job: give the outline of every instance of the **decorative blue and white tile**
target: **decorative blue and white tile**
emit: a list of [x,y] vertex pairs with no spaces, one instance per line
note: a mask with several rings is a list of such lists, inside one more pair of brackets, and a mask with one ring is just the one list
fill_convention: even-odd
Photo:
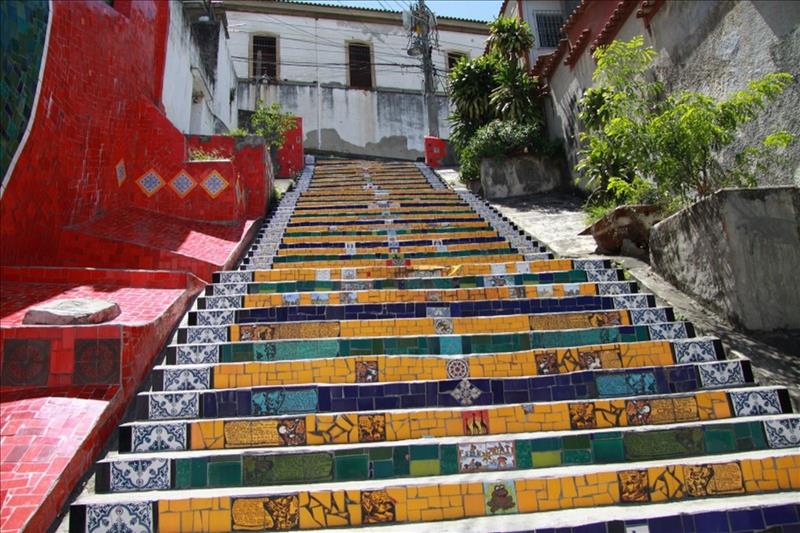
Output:
[[343,305],[352,304],[356,304],[358,301],[358,293],[353,291],[348,291],[344,292],[339,292],[339,303]]
[[174,450],[183,450],[187,449],[187,433],[185,424],[165,423],[160,423],[156,424],[135,424],[131,426],[131,450],[134,452],[144,452]]
[[218,346],[212,345],[196,345],[188,346],[186,345],[176,346],[176,365],[203,364],[215,364],[219,362],[219,350]]
[[697,365],[701,384],[703,388],[708,388],[732,386],[740,385],[745,383],[744,373],[740,361],[718,361]]
[[191,177],[187,171],[182,170],[172,178],[169,184],[172,189],[176,192],[180,198],[184,198],[197,184],[195,180]]
[[372,280],[345,280],[341,282],[341,291],[359,291],[368,290],[372,288]]
[[206,309],[235,309],[241,307],[241,296],[208,296],[205,301]]
[[624,281],[617,281],[615,282],[604,282],[597,285],[599,295],[607,296],[614,295],[626,295],[631,293],[631,286],[630,282]]
[[311,300],[312,304],[317,305],[327,305],[330,299],[330,293],[326,292],[316,292],[311,294]]
[[356,270],[355,268],[342,268],[341,271],[341,279],[344,280],[352,280],[356,279],[357,275]]
[[687,338],[688,335],[685,323],[683,322],[667,322],[665,323],[649,325],[648,328],[651,341],[652,340],[669,340]]
[[536,261],[547,260],[551,257],[549,253],[534,253],[532,254],[524,254],[524,258],[528,261]]
[[537,297],[542,298],[548,297],[552,297],[554,293],[554,289],[553,285],[548,284],[544,285],[535,285]]
[[664,323],[668,322],[668,314],[666,308],[635,308],[629,310],[632,323],[637,325],[654,324]]
[[300,301],[300,294],[295,292],[291,293],[285,293],[281,295],[282,305],[299,305]]
[[235,310],[201,310],[196,313],[197,321],[198,325],[203,326],[218,326],[230,324],[235,322]]
[[228,181],[224,179],[220,173],[216,171],[211,171],[201,183],[201,185],[206,191],[211,198],[215,198],[225,189],[229,186]]
[[212,343],[223,343],[228,341],[228,326],[222,326],[215,327],[209,326],[199,326],[197,327],[191,327],[187,329],[187,337],[186,342],[189,344]]
[[165,185],[165,181],[161,177],[153,168],[135,180],[137,184],[145,195],[149,197],[153,195]]
[[150,394],[148,399],[149,419],[160,420],[186,418],[197,418],[199,415],[199,395],[193,392],[185,392],[183,393],[154,393]]
[[530,264],[527,262],[516,262],[516,272],[519,273],[530,273]]
[[594,259],[573,259],[573,268],[577,270],[594,270],[605,269],[604,260]]
[[163,390],[168,391],[201,390],[205,390],[210,388],[211,372],[211,368],[208,367],[204,368],[166,368],[163,372]]
[[765,432],[768,443],[771,448],[783,448],[800,446],[800,418],[786,418],[788,419],[768,420],[763,422]]
[[692,339],[686,339],[674,340],[673,345],[675,355],[676,363],[686,363],[714,361],[718,359],[714,340],[709,338],[694,338]]
[[90,504],[86,506],[86,533],[151,533],[155,532],[153,518],[153,508],[151,502],[137,502],[133,503],[99,504]]
[[505,275],[507,272],[506,265],[502,263],[497,263],[499,264],[490,264],[491,274],[495,276],[500,275]]
[[581,295],[580,288],[581,288],[580,284],[575,283],[571,284],[564,284],[564,295],[567,297],[573,297]]
[[426,307],[426,317],[431,318],[451,318],[451,310],[449,306],[447,307]]
[[444,318],[435,318],[434,321],[434,328],[437,335],[448,335],[453,334],[453,323],[452,319]]
[[777,390],[751,390],[733,391],[729,392],[735,415],[738,416],[751,416],[769,414],[778,414],[782,413],[779,396]]
[[526,298],[525,290],[524,287],[516,286],[509,286],[508,289],[508,297],[511,299],[517,299]]
[[449,394],[462,406],[468,406],[473,404],[474,400],[478,398],[483,392],[477,387],[470,383],[469,379],[462,379],[459,383]]
[[614,304],[614,308],[619,309],[626,309],[649,308],[649,303],[648,298],[646,294],[625,294],[612,296]]
[[230,296],[241,295],[246,294],[247,290],[247,283],[226,283],[224,284],[218,284],[213,286],[213,294],[216,296]]
[[136,460],[114,461],[109,464],[110,478],[110,491],[115,492],[124,492],[150,490],[168,490],[170,486],[170,459],[140,459]]
[[446,362],[445,366],[448,379],[463,379],[469,377],[469,365],[467,360],[462,358],[453,358]]
[[331,279],[331,270],[329,269],[317,269],[315,273],[315,279],[318,281],[330,281]]
[[220,283],[245,283],[252,282],[253,276],[251,272],[241,271],[224,271],[220,273]]
[[594,270],[586,270],[587,281],[592,282],[613,282],[618,281],[618,274],[617,270],[613,269],[598,269]]

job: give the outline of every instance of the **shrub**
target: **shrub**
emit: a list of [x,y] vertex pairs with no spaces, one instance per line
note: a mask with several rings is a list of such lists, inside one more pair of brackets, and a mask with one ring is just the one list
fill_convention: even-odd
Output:
[[294,116],[290,113],[286,113],[282,112],[280,104],[275,102],[266,107],[260,99],[257,103],[256,109],[250,120],[251,129],[255,134],[263,137],[270,148],[280,148],[284,142],[286,132],[290,131],[295,125]]
[[540,128],[535,125],[506,121],[496,120],[478,129],[461,153],[460,167],[462,179],[469,181],[480,179],[480,165],[483,158],[501,159],[512,156],[525,154],[538,155],[546,157],[556,157],[562,153],[561,143],[554,143],[543,138]]

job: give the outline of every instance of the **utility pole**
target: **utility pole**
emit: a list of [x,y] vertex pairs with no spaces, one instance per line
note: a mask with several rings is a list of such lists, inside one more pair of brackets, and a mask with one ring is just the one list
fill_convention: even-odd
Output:
[[435,89],[435,77],[432,56],[431,31],[436,29],[430,27],[433,23],[433,18],[431,13],[425,5],[425,0],[418,0],[416,15],[418,22],[420,43],[422,54],[421,54],[424,77],[424,98],[427,112],[428,132],[430,136],[439,137],[438,114],[438,107],[436,102]]

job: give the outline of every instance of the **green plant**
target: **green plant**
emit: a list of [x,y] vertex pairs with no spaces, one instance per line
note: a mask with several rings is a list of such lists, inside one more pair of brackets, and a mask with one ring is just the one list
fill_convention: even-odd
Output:
[[536,125],[541,125],[543,122],[540,103],[540,86],[538,78],[530,74],[526,68],[520,66],[516,63],[505,62],[500,65],[495,75],[496,87],[491,91],[490,102],[501,119]]
[[263,102],[259,100],[256,105],[256,109],[250,119],[251,130],[257,135],[264,137],[269,148],[280,148],[284,142],[286,132],[290,131],[295,125],[294,116],[290,113],[283,113],[279,103],[275,102],[266,107]]
[[666,96],[661,83],[648,77],[648,70],[655,56],[655,50],[645,47],[641,36],[628,41],[616,41],[595,51],[597,66],[592,79],[599,85],[586,91],[579,104],[580,118],[586,129],[580,136],[583,146],[576,169],[593,189],[586,206],[591,216],[624,203],[658,203],[666,211],[673,211],[693,198],[706,196],[724,185],[754,185],[756,174],[767,168],[769,158],[794,140],[790,133],[780,131],[768,137],[762,147],[746,149],[736,156],[734,165],[722,165],[715,156],[718,150],[730,144],[743,124],[751,120],[793,80],[788,73],[774,73],[750,82],[747,89],[735,93],[725,100],[718,101],[707,95],[686,91]]
[[477,129],[494,119],[497,115],[495,108],[491,105],[490,98],[491,93],[497,85],[495,74],[498,69],[499,58],[491,53],[471,60],[461,59],[449,73],[449,86],[450,98],[454,111],[450,118],[451,122],[451,130],[450,141],[458,149],[463,149]]
[[250,132],[242,128],[235,128],[230,130],[229,130],[226,135],[236,137],[243,137],[251,134],[250,133]]
[[210,150],[206,150],[202,148],[189,148],[189,160],[194,161],[205,161],[212,160],[229,159],[229,155],[218,149]]
[[516,64],[525,57],[533,46],[534,40],[530,27],[527,22],[515,17],[503,17],[501,16],[489,23],[490,35],[487,41],[488,48],[493,52],[497,54],[507,62]]
[[481,160],[485,158],[501,159],[512,156],[526,154],[539,155],[545,157],[556,157],[563,152],[560,143],[551,142],[542,137],[540,128],[536,125],[507,121],[495,120],[477,130],[461,153],[460,168],[462,180],[469,181],[480,179],[480,168]]

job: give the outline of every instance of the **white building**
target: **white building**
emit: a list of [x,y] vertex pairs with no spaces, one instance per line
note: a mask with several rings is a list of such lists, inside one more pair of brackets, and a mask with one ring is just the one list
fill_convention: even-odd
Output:
[[[239,109],[245,112],[253,110],[258,99],[268,103],[278,101],[287,110],[303,118],[305,148],[326,152],[413,159],[422,155],[427,119],[422,91],[423,75],[419,57],[409,56],[409,33],[404,29],[401,12],[283,1],[223,0],[221,6],[226,12],[230,37],[229,45],[239,83],[238,94]],[[472,58],[483,53],[489,30],[484,22],[439,17],[437,21],[439,46],[432,52],[437,80],[440,137],[449,135],[449,111],[445,94],[446,75],[450,64],[462,55]]]
[[500,14],[507,17],[521,18],[529,24],[534,37],[534,46],[530,53],[530,65],[535,65],[537,57],[553,52],[558,46],[560,40],[564,37],[561,32],[561,28],[569,14],[580,4],[580,0],[504,0],[500,10]]

